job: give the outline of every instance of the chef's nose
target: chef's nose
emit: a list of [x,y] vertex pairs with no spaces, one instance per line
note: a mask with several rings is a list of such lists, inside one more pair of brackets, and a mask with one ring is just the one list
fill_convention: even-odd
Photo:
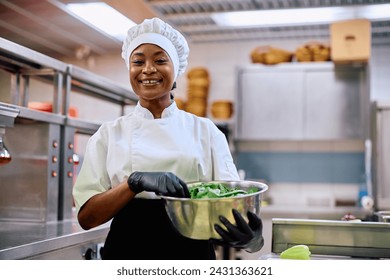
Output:
[[155,72],[157,71],[155,67],[154,68],[153,64],[149,63],[146,63],[143,69],[143,72],[148,73]]

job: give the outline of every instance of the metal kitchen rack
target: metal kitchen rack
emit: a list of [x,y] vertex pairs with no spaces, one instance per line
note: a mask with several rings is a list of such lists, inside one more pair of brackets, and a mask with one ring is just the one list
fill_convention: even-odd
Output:
[[[127,88],[112,81],[81,68],[74,65],[68,64],[62,62],[2,38],[0,38],[0,69],[13,73],[16,77],[15,81],[16,85],[15,90],[12,95],[10,104],[26,107],[28,102],[29,78],[33,77],[53,84],[54,89],[53,94],[53,113],[68,116],[69,102],[70,91],[74,91],[93,96],[122,106],[133,104],[137,101],[136,95]],[[79,126],[83,126],[83,122],[79,122]],[[90,126],[86,124],[87,129]]]
[[[48,221],[68,219],[72,218],[72,196],[71,192],[73,183],[74,155],[74,137],[76,133],[91,135],[98,129],[100,123],[69,116],[70,95],[75,92],[91,96],[121,106],[122,114],[126,105],[132,105],[136,103],[137,99],[136,95],[127,88],[105,78],[73,65],[67,64],[7,40],[0,38],[0,69],[8,73],[11,80],[10,90],[3,87],[0,97],[9,94],[4,102],[0,101],[0,126],[13,127],[15,119],[24,124],[26,120],[32,123],[39,123],[36,129],[28,129],[29,133],[35,131],[48,136],[44,141],[52,141],[56,143],[38,143],[47,146],[48,155],[39,154],[39,158],[45,156],[47,164],[47,178],[41,180],[43,185],[47,182],[46,190],[47,194],[45,206],[46,214],[39,214],[38,220]],[[30,83],[31,78],[53,85],[52,104],[52,112],[44,112],[28,108]],[[16,131],[20,129],[19,127],[13,131],[9,130],[9,137],[17,138]],[[12,211],[7,211],[7,218],[12,219]],[[46,123],[47,127],[43,130],[41,125]],[[13,207],[11,202],[5,208]],[[24,213],[22,218],[28,216]]]
[[[94,97],[121,106],[123,112],[126,105],[136,104],[137,97],[130,90],[107,79],[75,66],[67,64],[4,39],[0,37],[0,81],[2,85],[0,92],[0,127],[5,127],[5,135],[12,158],[11,162],[0,167],[0,178],[2,193],[2,200],[0,204],[0,259],[78,259],[99,258],[98,244],[103,244],[109,228],[109,223],[86,232],[79,226],[73,209],[72,192],[75,168],[75,154],[74,150],[76,133],[91,135],[98,129],[100,123],[69,116],[69,96],[75,92]],[[53,86],[51,113],[29,108],[30,82],[32,78]]]

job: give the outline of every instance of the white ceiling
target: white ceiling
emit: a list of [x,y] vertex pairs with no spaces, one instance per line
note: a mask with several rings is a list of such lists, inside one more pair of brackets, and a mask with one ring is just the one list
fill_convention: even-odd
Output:
[[[213,42],[225,42],[241,40],[255,40],[264,42],[279,39],[300,38],[310,40],[329,40],[329,25],[267,27],[265,28],[219,28],[210,17],[211,13],[218,12],[250,10],[281,9],[312,7],[345,6],[390,3],[390,1],[370,0],[217,0],[108,0],[106,2],[136,22],[140,22],[145,18],[157,16],[168,22],[180,30],[192,43]],[[121,42],[98,31],[87,24],[69,14],[66,10],[64,4],[68,2],[82,2],[84,1],[58,0],[14,0],[10,1],[0,0],[0,37],[7,39],[50,56],[57,57],[66,56],[73,57],[77,54],[81,56],[90,53],[100,55],[119,51],[121,47]],[[390,44],[390,20],[372,22],[372,44]]]

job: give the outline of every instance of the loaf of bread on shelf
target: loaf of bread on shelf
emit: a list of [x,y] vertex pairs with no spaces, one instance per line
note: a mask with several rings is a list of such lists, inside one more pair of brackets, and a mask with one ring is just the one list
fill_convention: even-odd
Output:
[[306,44],[297,48],[295,53],[296,59],[299,62],[323,61],[329,61],[330,59],[330,47],[324,44],[317,42],[310,42]]
[[293,53],[290,52],[282,49],[269,46],[259,46],[254,49],[250,54],[251,59],[253,63],[258,63],[270,65],[286,62],[291,62],[293,57]]

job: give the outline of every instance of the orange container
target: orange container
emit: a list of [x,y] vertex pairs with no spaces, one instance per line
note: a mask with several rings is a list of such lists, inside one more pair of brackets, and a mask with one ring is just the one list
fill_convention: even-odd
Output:
[[[29,102],[28,104],[28,108],[36,110],[45,112],[49,112],[49,113],[53,112],[53,106],[51,102]],[[69,108],[68,115],[71,117],[77,117],[78,115],[78,109],[72,106]]]

